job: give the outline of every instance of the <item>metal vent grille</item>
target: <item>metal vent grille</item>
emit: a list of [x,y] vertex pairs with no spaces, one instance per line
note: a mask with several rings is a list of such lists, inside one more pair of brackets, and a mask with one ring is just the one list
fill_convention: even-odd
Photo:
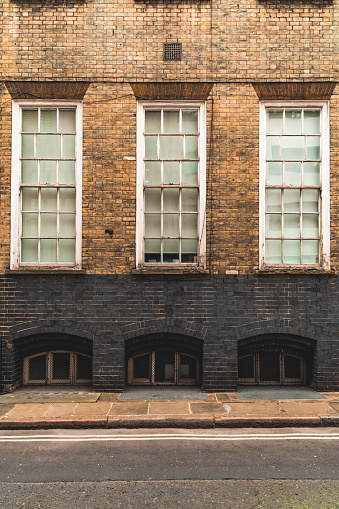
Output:
[[182,57],[182,44],[180,43],[164,43],[163,48],[163,60],[166,61],[181,61]]

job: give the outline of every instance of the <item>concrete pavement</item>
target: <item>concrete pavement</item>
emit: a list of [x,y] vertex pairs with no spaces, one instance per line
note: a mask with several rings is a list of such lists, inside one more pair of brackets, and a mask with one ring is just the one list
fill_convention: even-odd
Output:
[[[11,394],[0,395],[0,429],[75,428],[195,428],[246,427],[339,426],[339,393],[315,393],[314,399],[243,399],[236,393],[185,394],[179,399],[167,399],[169,394],[159,395],[154,399],[146,395],[150,399],[126,399],[126,395],[114,393],[96,393],[87,388],[80,389],[63,387],[22,388]],[[140,398],[145,397],[140,387]]]

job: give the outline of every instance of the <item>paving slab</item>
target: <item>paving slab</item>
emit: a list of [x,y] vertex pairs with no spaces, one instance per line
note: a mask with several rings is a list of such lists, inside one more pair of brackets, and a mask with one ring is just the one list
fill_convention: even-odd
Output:
[[329,403],[331,407],[339,413],[339,401],[337,402],[331,402]]
[[168,402],[164,401],[150,401],[149,406],[149,414],[152,415],[181,415],[190,414],[189,406],[188,402],[180,401],[172,401]]
[[140,386],[138,387],[129,387],[120,395],[119,400],[192,400],[196,399],[201,400],[208,400],[208,395],[202,392],[201,388],[195,387],[161,386]]
[[127,401],[125,402],[121,402],[113,403],[108,415],[145,415],[148,413],[148,409],[149,403],[146,401],[135,401],[131,402]]
[[100,402],[100,401],[94,404],[90,403],[79,403],[71,415],[72,420],[81,419],[90,419],[95,418],[100,419],[107,418],[108,413],[112,405],[112,402]]
[[6,415],[9,411],[13,409],[15,405],[13,404],[0,404],[0,417]]
[[323,415],[336,415],[337,413],[334,408],[332,408],[328,401],[318,401],[314,403],[307,401],[302,401],[296,400],[294,401],[280,401],[279,405],[285,416],[297,416],[302,417],[306,416]]
[[227,404],[227,412],[229,417],[240,417],[252,418],[266,417],[273,416],[278,417],[283,415],[282,411],[279,407],[279,403],[276,401],[263,401],[243,402],[233,402]]
[[100,397],[100,393],[92,392],[91,388],[86,387],[82,388],[80,387],[75,389],[68,387],[44,387],[46,386],[34,388],[30,387],[21,387],[17,389],[12,393],[0,395],[0,404],[5,403],[42,403],[47,402],[56,403],[89,402],[95,403]]
[[211,414],[215,415],[220,413],[223,414],[227,412],[227,408],[225,408],[224,404],[220,403],[208,402],[201,403],[191,402],[190,405],[191,410],[193,414]]
[[51,419],[60,418],[64,419],[71,418],[72,415],[76,408],[78,404],[76,403],[56,403],[52,405],[49,408],[46,412],[44,416],[45,419]]
[[2,418],[5,419],[14,420],[17,419],[21,420],[32,419],[41,419],[53,404],[51,403],[34,403],[30,404],[18,404]]

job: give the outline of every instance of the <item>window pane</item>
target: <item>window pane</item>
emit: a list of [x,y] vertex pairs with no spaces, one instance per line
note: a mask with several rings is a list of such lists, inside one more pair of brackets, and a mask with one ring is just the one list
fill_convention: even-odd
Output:
[[41,236],[44,237],[56,237],[57,235],[57,214],[46,213],[42,213],[41,216]]
[[198,162],[190,162],[186,161],[182,163],[182,184],[185,185],[197,185],[198,183]]
[[287,160],[301,160],[305,159],[305,138],[302,136],[282,136],[281,140],[282,144],[282,151],[281,155],[282,159]]
[[43,263],[56,263],[57,261],[57,240],[55,239],[41,239],[40,244],[40,262]]
[[75,239],[60,239],[59,242],[59,262],[62,263],[75,263]]
[[166,263],[179,263],[179,239],[164,239],[163,242],[163,262]]
[[44,354],[45,355],[41,355],[31,358],[29,361],[29,380],[45,380],[46,382],[46,355]]
[[318,238],[319,236],[318,218],[319,218],[318,214],[303,214],[303,218],[302,233],[303,238]]
[[266,119],[267,127],[266,125],[267,133],[270,134],[282,134],[283,130],[283,110],[268,110],[267,113]]
[[238,360],[238,378],[254,378],[254,355],[249,355]]
[[266,183],[269,185],[282,185],[282,162],[268,162],[267,165],[266,179]]
[[60,109],[59,112],[59,132],[64,133],[75,133],[75,123],[76,119],[75,110],[73,109],[68,110],[66,109]]
[[300,379],[301,377],[301,366],[300,359],[296,357],[287,355],[284,355],[284,356],[285,378],[289,378]]
[[160,159],[183,159],[183,136],[160,136]]
[[57,209],[57,189],[43,189],[45,188],[41,189],[41,210],[44,211],[56,211]]
[[260,366],[260,381],[265,382],[263,381],[280,382],[280,376],[279,359],[280,355],[279,352],[259,352]]
[[182,355],[181,353],[180,358],[180,378],[183,379],[195,379],[197,375],[196,370],[197,364],[196,359],[190,356]]
[[49,109],[51,110],[44,109],[46,110],[41,110],[40,123],[40,132],[47,133],[53,133],[57,132],[57,110],[55,109]]
[[288,109],[285,113],[285,134],[301,134],[302,123],[302,119],[301,110],[288,111]]
[[298,214],[285,214],[284,217],[284,237],[287,238],[300,238],[300,215]]
[[34,133],[38,131],[38,111],[39,110],[36,109],[32,110],[22,110],[22,132],[30,132]]
[[61,158],[61,135],[48,135],[38,134],[36,137],[37,148],[36,149],[38,158]]
[[145,211],[148,212],[156,212],[161,211],[161,189],[158,189],[149,188],[145,189]]
[[196,136],[186,136],[185,140],[186,140],[185,158],[188,159],[198,159],[198,137]]
[[52,372],[52,376],[53,380],[68,380],[70,377],[70,353],[53,353]]
[[21,136],[21,156],[24,158],[33,158],[34,156],[34,135],[30,135],[26,134]]
[[182,214],[182,237],[197,237],[197,214]]
[[181,258],[182,263],[197,263],[198,245],[198,244],[197,240],[191,239],[182,239],[181,244],[182,255]]
[[22,236],[25,237],[37,237],[38,235],[38,214],[36,213],[23,213],[22,216]]
[[59,161],[59,184],[67,185],[71,185],[75,184],[75,161]]
[[157,159],[157,136],[146,136],[145,139],[145,158],[148,159]]
[[21,181],[24,184],[37,184],[38,182],[38,161],[36,160],[22,160]]
[[145,164],[145,184],[152,185],[157,185],[161,184],[161,163],[157,161],[146,161]]
[[319,241],[317,240],[302,240],[302,263],[307,264],[318,264],[319,262]]
[[302,193],[302,202],[303,212],[318,212],[318,190],[308,189],[304,189]]
[[164,189],[163,194],[163,210],[167,212],[179,212],[179,189]]
[[175,353],[170,351],[155,351],[155,382],[174,382],[174,377]]
[[179,127],[179,111],[177,110],[175,111],[164,111],[163,114],[163,124],[164,128],[163,132],[168,134],[173,133],[178,133],[180,132]]
[[163,183],[168,185],[169,184],[179,184],[180,182],[180,164],[179,162],[175,162],[165,161],[163,164]]
[[164,214],[163,217],[163,233],[164,237],[179,237],[179,214]]
[[300,162],[286,162],[285,165],[285,185],[288,186],[300,186],[301,184],[302,163]]
[[60,211],[66,211],[75,212],[75,189],[71,188],[73,189],[60,189],[60,194],[59,203]]
[[267,138],[266,155],[267,159],[281,159],[280,154],[280,137],[274,136],[268,136]]
[[281,195],[281,190],[279,189],[267,189],[266,192],[266,211],[269,212],[281,212],[282,208]]
[[287,212],[300,212],[300,190],[298,189],[285,189],[284,192],[284,211]]
[[38,211],[38,189],[36,188],[25,188],[23,189],[22,190],[22,210],[25,211]]
[[307,134],[320,134],[320,111],[314,110],[305,110],[304,113],[304,133]]
[[266,214],[266,237],[271,238],[280,238],[281,236],[281,214]]
[[305,162],[304,165],[304,173],[303,177],[304,185],[316,185],[314,186],[320,185],[320,163],[318,162]]
[[21,262],[26,263],[38,263],[38,239],[22,239],[21,242]]
[[161,240],[159,239],[146,239],[144,243],[145,262],[152,263],[160,263],[161,261]]
[[59,235],[63,237],[74,237],[75,235],[75,214],[60,214],[59,217]]
[[182,211],[187,212],[197,212],[198,210],[198,189],[182,189]]
[[155,111],[145,111],[145,133],[160,133],[161,131],[161,111],[157,110]]
[[198,111],[196,110],[183,110],[182,113],[182,131],[184,134],[191,133],[198,133]]
[[319,160],[320,158],[320,137],[318,136],[308,136],[307,139],[306,143],[307,149],[307,159],[314,159]]
[[75,158],[75,135],[63,135],[62,139],[63,141],[63,148],[62,155],[64,159],[68,159]]
[[150,354],[145,354],[147,355],[142,355],[134,358],[133,363],[133,378],[140,379],[150,379],[150,365],[151,367],[150,358]]
[[283,244],[284,254],[283,259],[284,257],[284,263],[287,264],[300,264],[301,259],[300,258],[300,241],[298,240],[285,240]]
[[265,245],[265,262],[269,264],[271,264],[282,263],[281,246],[281,240],[266,240]]
[[159,214],[145,214],[145,237],[160,237],[161,233],[161,215]]
[[41,160],[43,161],[40,161],[40,183],[43,184],[55,184],[56,182],[56,161],[45,160]]

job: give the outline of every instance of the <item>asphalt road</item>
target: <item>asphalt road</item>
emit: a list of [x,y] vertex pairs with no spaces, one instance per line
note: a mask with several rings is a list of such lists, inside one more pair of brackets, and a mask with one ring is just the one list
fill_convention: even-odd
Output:
[[293,429],[191,430],[89,430],[1,431],[0,436],[0,508],[56,509],[157,508],[188,508],[192,509],[237,508],[309,508],[330,509],[339,508],[339,430],[326,428]]

